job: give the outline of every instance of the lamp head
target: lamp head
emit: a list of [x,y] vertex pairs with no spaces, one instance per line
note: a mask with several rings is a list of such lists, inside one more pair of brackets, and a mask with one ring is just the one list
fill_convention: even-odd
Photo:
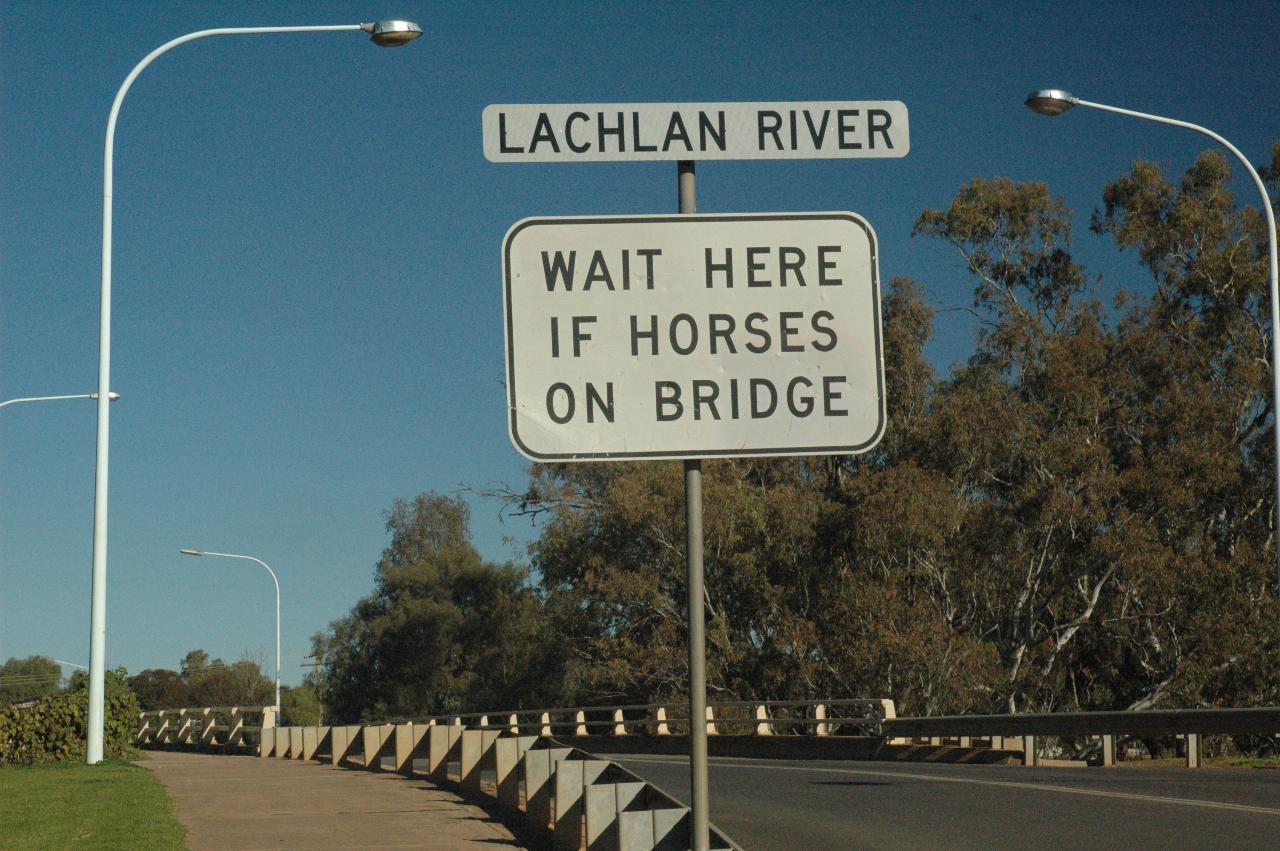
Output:
[[180,550],[180,554],[191,556],[202,556],[204,553],[201,551],[193,549],[185,548]]
[[378,22],[362,24],[361,28],[370,33],[372,41],[380,47],[397,47],[406,44],[422,35],[422,29],[415,22],[400,20],[383,20]]
[[1043,89],[1032,92],[1025,101],[1026,107],[1039,114],[1049,116],[1058,116],[1077,104],[1077,99],[1069,91],[1057,89]]

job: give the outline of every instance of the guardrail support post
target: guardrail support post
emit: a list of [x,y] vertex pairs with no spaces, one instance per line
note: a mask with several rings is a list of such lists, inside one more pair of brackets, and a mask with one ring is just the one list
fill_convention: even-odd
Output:
[[1202,735],[1198,733],[1187,733],[1185,737],[1186,759],[1186,765],[1190,768],[1198,768],[1202,766],[1203,746]]
[[817,704],[814,708],[814,718],[820,722],[815,727],[815,735],[820,736],[825,736],[830,735],[830,725],[823,720],[827,718],[827,708],[825,704]]
[[715,721],[714,708],[708,705],[705,709],[706,731],[707,735],[718,735],[718,730]]
[[1023,737],[1024,762],[1024,766],[1031,767],[1037,765],[1036,735],[1027,735]]
[[544,736],[548,736],[552,735],[549,713],[543,712],[540,716],[540,735]]
[[1111,734],[1105,734],[1101,737],[1103,758],[1102,765],[1105,767],[1114,767],[1116,763],[1115,744],[1115,736]]
[[516,713],[511,713],[509,717],[509,730],[511,734],[518,736],[520,732],[518,716]]
[[588,733],[585,721],[585,712],[582,710],[578,710],[575,714],[575,736],[586,736]]
[[624,721],[624,714],[622,709],[615,709],[613,713],[614,728],[613,735],[618,736],[625,736],[627,733]]

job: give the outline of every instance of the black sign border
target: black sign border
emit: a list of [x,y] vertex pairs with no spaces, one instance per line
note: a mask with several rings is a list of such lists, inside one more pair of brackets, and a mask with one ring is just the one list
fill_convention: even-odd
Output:
[[[520,220],[509,229],[503,241],[504,337],[508,409],[508,433],[512,444],[521,455],[538,463],[752,457],[789,457],[811,455],[860,454],[874,448],[883,437],[887,424],[880,287],[878,261],[878,240],[869,223],[858,214],[845,212],[710,214],[672,214],[617,216],[532,217]],[[512,337],[511,274],[510,254],[512,242],[521,231],[536,225],[579,225],[749,221],[826,221],[834,219],[850,221],[862,229],[867,236],[871,252],[872,293],[877,371],[878,422],[876,430],[867,441],[856,445],[689,451],[606,452],[549,454],[533,451],[521,441],[518,432]]]

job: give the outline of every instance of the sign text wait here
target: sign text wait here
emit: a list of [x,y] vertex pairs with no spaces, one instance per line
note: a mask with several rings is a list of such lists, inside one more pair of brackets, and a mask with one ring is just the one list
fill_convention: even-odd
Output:
[[901,101],[814,101],[808,102],[640,103],[604,104],[498,104],[486,106],[482,120],[485,157],[492,162],[564,162],[636,160],[690,160],[903,157],[909,152],[908,109]]
[[524,219],[512,227],[504,240],[503,261],[509,432],[517,451],[536,461],[857,453],[874,447],[885,427],[885,409],[876,239],[870,225],[855,213],[810,213],[646,216]]

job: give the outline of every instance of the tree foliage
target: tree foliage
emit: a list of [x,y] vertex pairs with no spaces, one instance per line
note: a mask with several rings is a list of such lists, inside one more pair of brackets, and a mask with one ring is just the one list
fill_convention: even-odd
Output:
[[[1265,233],[1261,215],[1234,202],[1225,159],[1212,151],[1200,157],[1176,185],[1143,161],[1106,189],[1090,230],[1135,253],[1150,277],[1106,305],[1072,251],[1071,211],[1043,185],[976,178],[945,209],[924,211],[915,233],[951,244],[974,284],[972,311],[980,327],[973,355],[942,378],[922,355],[933,317],[915,281],[892,280],[884,304],[890,429],[877,450],[860,457],[705,462],[708,687],[723,696],[781,698],[833,693],[892,696],[909,712],[1009,711],[1273,702],[1280,696],[1271,658],[1277,649],[1270,392]],[[675,464],[561,464],[535,467],[523,510],[548,514],[533,552],[550,608],[562,614],[577,654],[568,668],[569,683],[586,699],[642,700],[677,696],[685,684],[684,568],[681,476]],[[1280,176],[1280,145],[1267,179]]]
[[274,704],[274,681],[263,674],[260,662],[247,656],[229,664],[220,659],[211,659],[206,651],[197,648],[184,655],[178,671],[166,669],[148,669],[128,679],[128,684],[137,695],[142,706],[145,710],[208,706],[260,706]]
[[331,632],[313,638],[317,655],[324,660],[322,684],[327,715],[337,722],[398,717],[492,708],[523,700],[536,701],[549,694],[548,682],[555,682],[555,671],[546,667],[555,643],[542,640],[546,626],[539,599],[527,582],[527,573],[513,565],[484,562],[469,540],[469,510],[462,500],[424,493],[411,501],[397,499],[385,517],[391,540],[375,570],[375,588],[347,616],[331,625]]
[[[12,705],[0,707],[0,765],[22,765],[84,759],[85,755],[88,706],[88,678],[82,675],[73,679],[67,691],[47,695],[30,706]],[[121,669],[105,671],[104,686],[103,752],[106,757],[125,758],[132,754],[140,708],[136,698],[125,682],[125,670]]]
[[[934,320],[921,283],[895,277],[883,297],[885,371],[890,424],[882,443],[862,456],[704,461],[708,684],[712,697],[780,699],[833,695],[893,697],[905,713],[1103,709],[1276,703],[1280,698],[1276,557],[1273,429],[1265,219],[1235,200],[1227,161],[1214,151],[1202,154],[1177,182],[1146,161],[1105,187],[1085,239],[1110,241],[1134,261],[1121,287],[1088,272],[1074,254],[1073,212],[1043,184],[978,178],[961,187],[949,206],[920,214],[914,234],[952,247],[974,291],[969,309],[979,328],[971,356],[939,375],[924,354]],[[638,702],[680,698],[687,687],[684,493],[678,463],[537,464],[515,510],[542,520],[531,554],[537,592],[515,566],[484,565],[466,538],[466,506],[434,494],[395,504],[387,518],[392,541],[377,568],[375,590],[315,643],[326,655],[325,694],[340,720],[560,702]],[[1280,190],[1279,143],[1263,175]]]
[[0,705],[27,701],[37,699],[47,694],[59,691],[61,687],[61,666],[52,659],[42,656],[32,656],[21,659],[10,657],[0,668]]

